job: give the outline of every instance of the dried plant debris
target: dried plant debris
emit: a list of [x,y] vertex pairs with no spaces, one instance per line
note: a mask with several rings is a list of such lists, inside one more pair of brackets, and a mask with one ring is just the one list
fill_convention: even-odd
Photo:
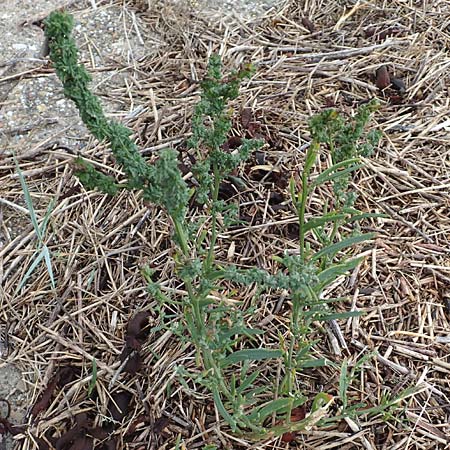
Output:
[[149,333],[149,322],[150,314],[147,312],[139,312],[129,322],[127,328],[127,333],[125,339],[125,346],[120,356],[121,362],[125,362],[124,370],[132,375],[136,374],[141,369],[141,359],[140,352],[142,345]]
[[[231,110],[234,137],[266,139],[267,145],[233,175],[245,183],[240,189],[228,178],[222,192],[239,204],[240,222],[217,238],[218,259],[225,264],[275,269],[274,254],[299,251],[295,213],[286,202],[289,197],[288,180],[299,175],[310,140],[306,121],[314,114],[331,106],[351,118],[359,106],[376,97],[381,103],[373,128],[383,132],[383,141],[362,172],[352,182],[359,195],[358,208],[388,215],[370,219],[362,231],[379,231],[375,246],[347,278],[328,291],[328,298],[346,296],[341,312],[356,311],[364,313],[338,323],[346,345],[337,356],[335,333],[317,328],[316,355],[344,369],[352,381],[347,396],[372,408],[395,397],[402,389],[419,385],[422,389],[392,405],[383,413],[344,420],[290,437],[300,446],[309,448],[408,449],[446,448],[450,432],[448,342],[450,314],[448,309],[450,212],[449,182],[450,178],[449,57],[448,5],[445,1],[431,0],[425,8],[399,0],[373,3],[329,1],[286,2],[255,20],[212,19],[170,2],[80,2],[70,7],[77,21],[83,59],[94,76],[93,90],[110,106],[107,113],[133,130],[143,155],[153,163],[160,148],[175,147],[187,169],[184,177],[191,182],[192,155],[185,145],[191,134],[191,116],[210,51],[220,51],[228,72],[251,60],[257,69]],[[93,445],[93,449],[132,448],[204,448],[252,448],[245,437],[235,439],[217,418],[211,399],[193,381],[182,387],[176,374],[179,367],[198,370],[191,344],[175,338],[178,316],[174,305],[163,305],[148,293],[139,269],[145,264],[155,269],[164,294],[183,294],[185,288],[174,280],[174,250],[170,243],[172,225],[166,216],[132,193],[113,198],[84,189],[73,176],[73,159],[78,154],[97,163],[97,168],[123,182],[119,168],[108,171],[113,162],[104,143],[91,140],[78,123],[65,132],[38,134],[76,116],[73,110],[48,109],[64,97],[47,64],[33,63],[2,75],[1,84],[18,83],[1,103],[1,124],[8,123],[8,111],[27,113],[7,130],[22,127],[16,134],[2,131],[1,187],[0,322],[10,321],[7,361],[19,366],[27,380],[30,410],[34,406],[33,420],[15,437],[18,448],[54,449],[57,441],[72,430],[75,439],[64,438],[60,448]],[[41,222],[52,199],[55,203],[44,238],[51,252],[57,287],[50,290],[47,271],[38,269],[24,289],[15,291],[33,259],[36,244],[10,150],[15,150]],[[269,345],[284,333],[289,300],[271,292],[260,294],[252,317],[261,325]],[[121,43],[121,54],[101,49],[105,40],[92,35],[80,19],[111,7],[123,14],[109,33],[111,43]],[[307,369],[299,383],[309,399],[320,390],[336,393],[345,386],[345,376],[338,380],[329,366],[322,367],[314,377]],[[225,287],[214,296],[249,305],[254,295],[253,286],[232,293]],[[312,214],[329,203],[333,193],[324,189],[308,206]],[[380,91],[373,76],[382,65],[388,69],[391,84]],[[132,396],[128,404],[114,411],[121,420],[113,421],[112,400],[124,392]],[[76,367],[75,377],[64,386],[56,378],[59,368]],[[91,397],[87,397],[94,358],[97,362],[97,381]],[[137,329],[129,329],[130,318],[149,310],[152,317],[135,322]],[[286,445],[270,439],[257,445],[264,450]],[[276,368],[260,366],[268,380],[277,376]],[[127,358],[138,353],[139,363],[124,370]],[[208,220],[200,207],[191,205],[189,213]],[[49,99],[37,94],[59,90],[60,96]],[[9,418],[10,425],[22,427],[28,421]],[[100,426],[107,437],[96,438],[93,431]],[[162,327],[163,319],[172,323],[171,331]],[[31,107],[17,107],[31,97]],[[303,17],[315,26],[310,31]]]
[[381,91],[391,85],[391,78],[388,69],[385,65],[383,65],[377,69],[376,74],[376,85]]

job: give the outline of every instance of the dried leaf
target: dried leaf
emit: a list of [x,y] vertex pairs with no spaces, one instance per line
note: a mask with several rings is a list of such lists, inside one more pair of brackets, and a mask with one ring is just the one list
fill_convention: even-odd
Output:
[[60,368],[57,373],[56,378],[57,376],[57,385],[61,388],[79,378],[79,370],[71,366],[65,366],[67,367]]
[[[298,422],[306,418],[306,412],[304,407],[302,406],[303,407],[299,407],[292,409],[291,414],[291,422]],[[281,440],[283,442],[289,443],[295,440],[297,435],[297,432],[287,432],[282,435]]]
[[112,395],[112,399],[108,402],[108,410],[112,418],[116,421],[121,422],[125,416],[129,413],[129,406],[132,399],[132,394],[127,391],[122,391],[116,393]]
[[104,443],[102,447],[100,447],[100,450],[116,450],[117,448],[117,440],[115,436]]
[[313,23],[309,18],[305,17],[303,17],[301,21],[302,25],[309,31],[312,33],[313,33],[317,30],[316,29]]
[[120,357],[120,361],[125,361],[128,357],[128,360],[124,368],[124,371],[133,375],[139,371],[141,367],[141,357],[139,353],[143,342],[147,338],[149,331],[149,322],[150,314],[147,312],[139,312],[127,323],[127,333],[125,337],[125,345]]
[[159,417],[155,422],[153,426],[153,431],[155,434],[159,434],[170,424],[170,420],[168,418],[164,417]]
[[128,323],[127,328],[127,335],[135,337],[139,340],[143,340],[147,337],[148,332],[150,313],[145,311],[137,313]]
[[80,428],[77,424],[75,427],[62,434],[60,438],[57,441],[55,445],[56,450],[64,450],[75,440],[76,440],[80,432]]
[[241,114],[241,122],[242,126],[247,130],[250,124],[253,119],[253,116],[251,108],[243,108]]
[[376,72],[376,81],[375,83],[377,87],[381,90],[385,89],[386,88],[390,85],[391,81],[390,80],[390,76],[386,66],[384,65],[380,67],[379,67]]
[[233,150],[237,148],[241,145],[242,145],[242,138],[238,136],[232,136],[222,145],[222,149],[225,151]]
[[50,381],[42,394],[40,398],[33,407],[31,411],[31,416],[36,416],[42,411],[46,410],[51,400],[54,391],[57,385],[58,379],[55,375]]
[[34,437],[34,439],[38,446],[38,450],[50,450],[50,445],[42,438]]
[[85,435],[76,438],[73,443],[69,448],[69,450],[92,450],[93,448],[93,444],[94,442],[92,438]]
[[124,371],[129,374],[134,375],[142,368],[142,360],[140,355],[138,351],[134,351],[134,353],[130,354],[129,358],[124,368]]

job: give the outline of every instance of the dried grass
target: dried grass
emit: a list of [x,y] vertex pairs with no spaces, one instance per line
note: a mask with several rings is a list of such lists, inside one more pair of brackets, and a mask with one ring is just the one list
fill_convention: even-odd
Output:
[[[378,416],[301,434],[299,449],[416,449],[447,448],[450,416],[449,355],[450,222],[449,7],[448,1],[428,1],[419,6],[401,0],[349,2],[347,9],[333,1],[307,0],[303,2],[289,1],[251,23],[238,18],[205,16],[177,5],[139,1],[122,6],[124,14],[134,14],[160,41],[146,42],[149,55],[139,60],[130,59],[125,83],[107,93],[131,112],[114,114],[133,128],[142,151],[151,159],[156,150],[171,144],[189,161],[184,143],[190,132],[190,116],[199,94],[199,85],[210,51],[220,51],[228,70],[250,60],[258,69],[235,105],[235,134],[245,135],[240,116],[242,108],[251,108],[261,136],[268,142],[264,152],[241,172],[248,187],[242,191],[230,184],[228,193],[238,200],[249,223],[219,236],[217,258],[246,266],[271,267],[271,255],[297,249],[295,221],[286,186],[290,175],[298,173],[308,140],[307,119],[328,105],[352,115],[357,105],[375,96],[383,102],[374,125],[383,132],[383,143],[354,183],[362,210],[384,212],[391,216],[365,225],[379,233],[373,248],[365,252],[366,260],[349,279],[341,280],[328,294],[346,294],[351,300],[341,308],[365,311],[365,315],[340,324],[341,338],[329,329],[315,349],[318,357],[327,357],[339,363],[346,357],[350,365],[367,352],[378,350],[379,356],[365,365],[360,376],[361,390],[351,392],[352,400],[378,405],[386,394],[394,395],[409,386],[423,386],[420,392],[404,401],[392,420]],[[181,364],[195,369],[194,350],[164,331],[152,334],[144,347],[144,370],[132,377],[122,374],[119,359],[128,318],[137,310],[148,310],[157,326],[156,303],[147,293],[138,269],[145,263],[156,269],[166,291],[175,293],[180,287],[174,279],[170,223],[164,213],[144,204],[138,196],[127,193],[113,199],[92,192],[86,193],[72,174],[72,149],[42,144],[39,148],[25,149],[17,154],[41,215],[52,197],[56,201],[46,242],[52,252],[57,289],[52,293],[45,268],[41,266],[22,293],[12,294],[29,266],[35,247],[34,233],[23,210],[23,194],[10,156],[1,160],[1,213],[5,244],[0,250],[2,283],[0,317],[10,325],[10,360],[24,371],[29,390],[29,405],[33,405],[59,365],[79,367],[81,378],[58,393],[48,409],[35,421],[19,439],[18,448],[33,448],[33,435],[64,432],[76,412],[95,411],[100,418],[112,393],[124,389],[134,394],[133,409],[117,434],[123,439],[129,426],[146,413],[154,421],[167,416],[171,424],[158,435],[148,425],[138,424],[135,444],[121,442],[120,448],[172,448],[179,433],[190,450],[211,441],[221,448],[285,448],[286,444],[270,442],[255,445],[232,436],[217,422],[212,400],[201,392],[186,392],[178,383],[174,368]],[[275,295],[260,296],[255,320],[266,329],[265,344],[277,343],[277,333],[285,331],[287,303]],[[336,393],[338,378],[326,368],[304,376],[304,391]],[[389,88],[381,93],[375,86],[374,73],[383,64],[408,87],[403,97]],[[105,146],[90,141],[82,155],[105,168],[112,164]],[[86,397],[93,358],[98,363],[98,399],[94,401]],[[229,299],[249,302],[254,291],[247,289]],[[317,209],[330,193],[323,191],[310,207]],[[266,367],[265,376],[276,376],[277,367]],[[382,36],[389,29],[392,36]]]

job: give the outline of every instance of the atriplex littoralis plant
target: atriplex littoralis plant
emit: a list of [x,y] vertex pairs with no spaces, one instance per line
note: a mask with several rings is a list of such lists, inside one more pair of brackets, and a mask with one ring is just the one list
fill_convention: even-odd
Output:
[[[349,224],[368,217],[354,209],[354,197],[348,193],[349,175],[360,167],[360,155],[376,142],[376,135],[363,136],[364,127],[376,105],[372,103],[362,106],[354,119],[347,123],[334,110],[327,111],[312,119],[310,125],[312,139],[301,175],[300,190],[292,178],[290,189],[299,224],[299,256],[276,256],[280,269],[275,275],[260,269],[244,270],[231,265],[224,267],[214,261],[218,232],[233,218],[234,207],[219,200],[219,184],[262,143],[254,140],[245,140],[235,153],[222,151],[231,127],[228,103],[237,97],[241,81],[253,73],[250,66],[230,75],[226,81],[222,78],[220,57],[211,55],[206,77],[202,84],[202,97],[193,114],[193,135],[188,144],[196,154],[197,161],[192,171],[199,185],[194,192],[188,189],[178,168],[176,151],[163,149],[155,165],[148,165],[130,138],[131,130],[106,118],[98,100],[88,89],[90,78],[84,67],[77,64],[77,49],[70,35],[73,25],[71,16],[55,11],[46,22],[46,33],[49,40],[50,55],[67,97],[74,101],[85,124],[97,139],[109,141],[115,159],[125,172],[128,183],[119,185],[113,178],[101,173],[81,159],[77,160],[80,169],[76,174],[87,188],[97,188],[111,195],[123,188],[142,191],[143,198],[165,208],[174,225],[174,240],[178,248],[176,257],[177,273],[184,284],[186,295],[176,299],[167,297],[152,280],[149,270],[143,272],[150,285],[150,292],[163,303],[174,303],[180,310],[178,326],[172,329],[182,338],[193,343],[197,351],[197,360],[203,371],[195,374],[180,368],[185,380],[191,378],[210,390],[218,410],[234,432],[247,432],[247,436],[262,438],[311,427],[325,415],[333,397],[325,393],[317,393],[307,418],[297,422],[291,422],[291,411],[308,400],[299,387],[299,374],[303,369],[325,364],[322,360],[313,359],[310,351],[313,345],[309,337],[314,321],[347,317],[351,314],[334,314],[329,306],[335,299],[322,299],[321,294],[335,279],[357,266],[361,259],[344,259],[338,256],[342,250],[371,238],[372,234],[349,234],[344,231]],[[252,312],[211,299],[212,290],[224,289],[225,281],[229,284],[241,285],[258,284],[261,290],[289,290],[292,306],[288,329],[283,335],[280,331],[278,348],[255,348],[258,336],[265,333],[253,323],[247,324]],[[326,205],[321,216],[307,220],[305,213],[309,199],[317,187],[332,182],[336,193],[334,204]],[[274,359],[283,361],[283,379],[274,381],[273,389],[267,389],[267,379],[260,383],[261,373],[254,361]],[[193,194],[205,207],[209,217],[201,224],[188,218],[188,202]],[[332,160],[331,167],[313,177],[310,172],[315,168],[321,144],[325,144]],[[279,416],[278,424],[267,429],[265,425],[269,416]],[[312,233],[317,243],[312,249],[307,238]],[[209,232],[196,233],[206,225]],[[362,146],[357,144],[361,139],[367,142]]]

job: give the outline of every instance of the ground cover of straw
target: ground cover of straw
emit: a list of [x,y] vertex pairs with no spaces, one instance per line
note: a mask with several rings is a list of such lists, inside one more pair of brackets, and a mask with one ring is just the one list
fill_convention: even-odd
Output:
[[[359,357],[376,350],[378,355],[368,360],[358,377],[358,389],[350,390],[352,400],[373,406],[411,386],[420,386],[420,391],[397,406],[388,417],[380,415],[298,435],[298,448],[430,449],[448,447],[450,404],[449,370],[450,202],[449,4],[445,1],[430,1],[419,7],[410,2],[339,2],[314,0],[302,2],[290,1],[253,21],[207,16],[163,2],[150,6],[144,1],[115,5],[135,15],[157,38],[137,60],[130,50],[128,65],[111,62],[108,68],[127,74],[113,87],[97,93],[118,105],[113,114],[135,130],[136,141],[150,161],[167,144],[179,150],[188,168],[189,157],[185,144],[190,132],[190,118],[210,51],[219,51],[229,71],[247,61],[256,64],[256,75],[246,84],[234,106],[234,132],[236,136],[264,138],[267,146],[239,171],[246,188],[239,189],[231,183],[223,186],[223,195],[239,200],[245,224],[219,236],[217,260],[271,269],[273,255],[297,249],[295,217],[286,188],[290,177],[299,173],[308,139],[307,119],[330,105],[350,115],[360,103],[377,96],[382,104],[371,125],[383,133],[382,143],[353,182],[361,210],[386,213],[389,217],[365,222],[362,231],[377,231],[377,240],[356,250],[366,258],[363,264],[327,292],[328,296],[347,295],[350,301],[340,305],[341,311],[362,310],[365,315],[340,323],[340,332],[318,327],[311,339],[320,339],[313,352],[341,364],[345,357],[351,366]],[[120,358],[128,320],[136,311],[151,311],[154,326],[160,322],[139,270],[144,263],[153,268],[168,293],[184,289],[175,282],[171,226],[165,214],[129,192],[113,199],[95,192],[86,192],[73,175],[74,149],[68,145],[42,146],[16,152],[41,217],[51,199],[56,201],[47,235],[57,287],[52,292],[45,267],[40,265],[22,292],[14,293],[31,262],[35,247],[34,234],[22,210],[23,195],[11,156],[6,152],[1,162],[1,197],[20,208],[2,202],[4,245],[0,252],[3,264],[0,309],[2,318],[10,323],[9,360],[22,369],[29,391],[29,406],[34,405],[58,367],[70,365],[79,369],[79,378],[66,387],[18,440],[18,448],[32,448],[32,435],[61,434],[70,428],[73,416],[84,410],[100,419],[113,392],[127,390],[133,394],[132,408],[117,433],[125,437],[131,423],[137,428],[125,448],[173,448],[178,435],[189,450],[211,442],[221,448],[285,448],[287,444],[274,440],[256,444],[232,436],[216,415],[213,402],[204,392],[186,393],[175,376],[176,365],[195,367],[194,348],[179,343],[168,331],[154,332],[142,349],[143,369],[131,378],[120,372]],[[265,338],[269,344],[283,328],[290,302],[278,294],[260,295],[254,321],[266,331]],[[305,373],[304,388],[307,396],[322,391],[337,395],[338,375],[328,367]],[[105,167],[113,162],[106,147],[81,135],[83,156]],[[376,88],[374,74],[382,64],[405,83],[407,92]],[[94,358],[98,367],[96,401],[86,397]],[[309,213],[319,210],[332,192],[321,191],[310,205]],[[227,292],[229,299],[247,302],[253,291]],[[163,430],[150,426],[166,417]],[[197,206],[190,214],[203,215]],[[93,59],[83,61],[92,68]]]

